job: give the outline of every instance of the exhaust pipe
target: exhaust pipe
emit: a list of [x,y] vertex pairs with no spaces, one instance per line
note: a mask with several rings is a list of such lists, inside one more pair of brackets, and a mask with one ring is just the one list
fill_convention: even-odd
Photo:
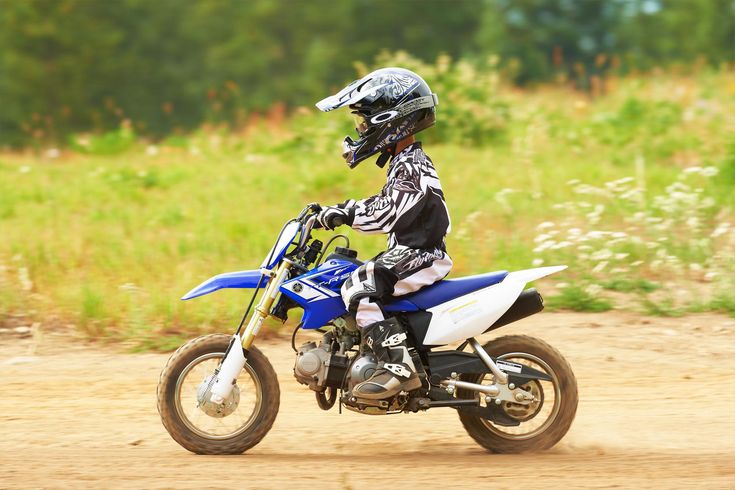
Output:
[[531,288],[522,292],[513,304],[497,321],[484,331],[485,333],[511,323],[540,312],[544,309],[543,299],[535,288]]

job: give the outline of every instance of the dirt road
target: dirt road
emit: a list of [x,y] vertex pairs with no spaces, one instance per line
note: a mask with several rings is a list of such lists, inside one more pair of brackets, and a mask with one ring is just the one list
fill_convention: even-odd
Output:
[[282,388],[281,411],[273,429],[262,443],[243,456],[217,457],[191,455],[171,440],[161,425],[155,407],[155,387],[167,354],[129,354],[107,347],[75,343],[60,334],[45,333],[40,339],[22,339],[6,333],[0,340],[0,488],[236,488],[377,488],[390,486],[435,488],[654,487],[735,488],[735,319],[709,314],[676,319],[652,319],[623,314],[584,315],[546,313],[504,328],[501,333],[527,333],[550,341],[569,359],[578,377],[581,404],[570,433],[553,449],[541,454],[495,455],[486,453],[465,434],[453,409],[438,409],[421,414],[372,417],[351,413],[323,412],[314,404],[313,394],[292,379],[292,354],[287,340],[259,344],[278,372]]

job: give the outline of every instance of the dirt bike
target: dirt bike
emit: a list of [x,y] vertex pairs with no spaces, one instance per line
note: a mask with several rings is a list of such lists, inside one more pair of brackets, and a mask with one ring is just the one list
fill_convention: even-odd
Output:
[[[221,274],[202,283],[181,298],[187,300],[225,288],[250,288],[256,290],[234,335],[214,334],[192,339],[172,354],[161,374],[157,391],[158,407],[164,427],[181,446],[198,454],[239,454],[258,444],[272,427],[278,411],[280,392],[276,373],[266,357],[252,344],[268,316],[285,322],[291,309],[301,307],[304,313],[290,340],[296,355],[294,377],[314,392],[318,406],[327,411],[335,405],[363,414],[387,414],[415,412],[450,407],[456,410],[465,429],[476,442],[491,452],[510,453],[549,449],[566,434],[575,416],[578,400],[576,379],[567,361],[557,350],[541,340],[523,335],[502,336],[482,345],[475,337],[543,310],[543,299],[535,289],[524,289],[527,283],[565,269],[566,265],[510,272],[502,271],[442,281],[385,303],[385,310],[399,320],[407,332],[410,354],[421,378],[422,388],[383,400],[363,400],[352,395],[352,388],[372,375],[379,365],[370,352],[360,352],[360,331],[341,299],[340,286],[361,263],[345,235],[335,235],[325,244],[311,236],[321,206],[311,203],[294,219],[288,221],[259,269]],[[316,330],[323,334],[319,343],[309,341],[296,348],[295,339],[298,330]],[[326,255],[335,239],[344,239],[345,245]],[[455,349],[445,347],[461,342]]]

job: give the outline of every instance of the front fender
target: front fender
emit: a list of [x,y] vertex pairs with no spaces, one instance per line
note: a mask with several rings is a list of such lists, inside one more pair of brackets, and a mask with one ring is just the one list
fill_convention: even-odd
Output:
[[[187,300],[214,292],[220,289],[227,288],[238,288],[245,289],[258,287],[257,286],[262,276],[261,270],[250,270],[246,271],[241,271],[225,273],[215,276],[202,283],[190,291],[180,299]],[[263,284],[267,283],[266,279]]]

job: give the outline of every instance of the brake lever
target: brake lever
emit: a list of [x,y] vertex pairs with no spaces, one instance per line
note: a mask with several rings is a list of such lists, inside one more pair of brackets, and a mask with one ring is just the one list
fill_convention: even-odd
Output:
[[310,234],[316,221],[316,215],[311,215],[304,224],[302,230],[300,240],[298,246],[299,250],[303,248],[310,237]]
[[318,203],[310,203],[303,209],[297,218],[297,220],[303,224],[305,219],[309,212],[318,213],[323,209]]

